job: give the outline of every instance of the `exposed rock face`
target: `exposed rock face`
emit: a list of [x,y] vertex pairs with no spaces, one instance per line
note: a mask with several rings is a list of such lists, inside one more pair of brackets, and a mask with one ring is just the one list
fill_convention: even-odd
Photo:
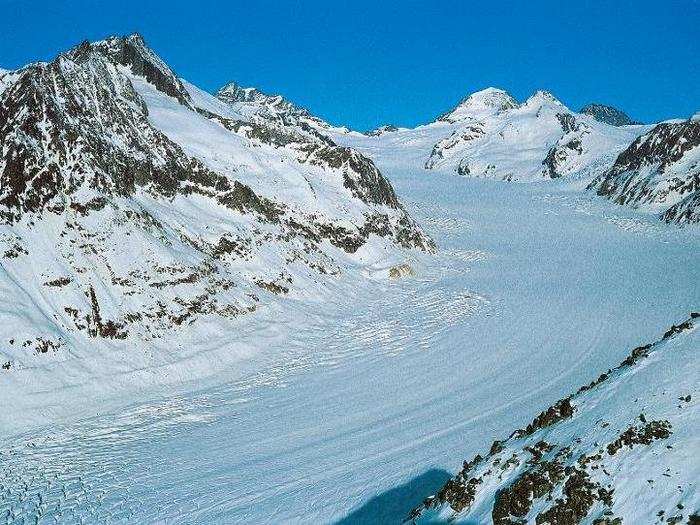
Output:
[[[695,191],[680,201],[669,208],[661,214],[661,218],[664,222],[681,224],[688,223],[700,223],[700,192]],[[695,181],[697,187],[697,175]]]
[[[658,389],[647,384],[644,376],[636,377],[647,366],[659,372],[672,365],[685,366],[685,359],[694,352],[697,340],[696,327],[700,314],[693,312],[688,320],[671,327],[658,341],[634,349],[623,362],[544,411],[525,429],[517,429],[506,440],[494,442],[486,456],[477,455],[470,461],[465,461],[462,470],[435,495],[428,498],[409,515],[408,520],[417,523],[483,523],[489,520],[498,525],[533,523],[540,525],[594,523],[599,525],[623,523],[619,513],[630,515],[635,511],[626,503],[644,497],[646,507],[656,514],[656,504],[660,506],[659,516],[667,516],[674,523],[692,521],[695,497],[690,487],[662,481],[673,476],[667,462],[674,455],[684,465],[685,450],[675,450],[692,439],[687,417],[696,422],[690,395],[666,390],[674,386],[672,372]],[[676,432],[683,434],[685,441],[673,441]],[[630,468],[635,474],[630,476],[625,469]],[[651,486],[657,494],[647,494]],[[686,392],[678,385],[677,392]]]
[[700,145],[700,122],[696,120],[690,120],[679,123],[663,123],[656,126],[648,133],[638,138],[624,151],[618,157],[611,171],[613,173],[621,173],[634,170],[639,170],[646,166],[657,165],[660,170],[664,170],[674,163],[680,160],[689,152]]
[[179,146],[149,124],[147,107],[115,63],[105,53],[133,62],[139,71],[146,71],[164,91],[185,101],[186,95],[176,78],[161,71],[160,64],[149,64],[131,43],[141,42],[140,38],[131,37],[117,41],[112,39],[94,46],[86,42],[50,62],[31,65],[19,71],[16,80],[2,93],[0,101],[0,141],[3,145],[3,156],[0,160],[0,215],[8,222],[16,221],[26,212],[48,211],[59,214],[67,207],[79,205],[80,197],[92,192],[101,198],[132,195],[138,187],[164,197],[195,191],[212,191],[222,197],[233,188],[226,178],[207,169],[195,159],[188,158]]
[[648,205],[662,209],[661,218],[667,222],[686,223],[698,222],[700,218],[700,209],[698,205],[700,198],[700,121],[691,119],[683,122],[668,122],[657,125],[652,130],[638,138],[618,156],[613,166],[598,177],[590,184],[589,188],[617,203],[635,206]]
[[[94,44],[96,48],[113,62],[130,68],[133,74],[144,78],[160,91],[177,99],[184,105],[191,105],[191,100],[181,81],[155,53],[147,47],[142,37],[137,33],[124,38],[112,37]],[[82,45],[89,49],[90,44],[86,42]]]
[[384,125],[372,130],[365,133],[368,136],[379,136],[397,131],[399,131],[397,127],[393,125]]
[[542,162],[545,176],[552,178],[559,178],[566,174],[567,170],[567,166],[571,159],[580,156],[584,153],[583,141],[585,140],[585,136],[592,131],[591,127],[583,123],[579,122],[573,114],[564,112],[554,114],[561,125],[563,134],[557,141],[555,145],[549,150],[546,157]]
[[345,168],[344,177],[346,187],[352,191],[355,196],[367,202],[386,205],[396,209],[399,204],[392,187],[381,174],[370,159],[349,148],[332,145],[323,147],[314,151],[312,162],[318,162],[337,169]]
[[620,126],[640,124],[640,123],[633,120],[624,112],[614,107],[601,104],[592,103],[583,107],[580,111],[580,113],[589,115],[601,122],[614,126]]
[[227,89],[232,101],[264,103],[261,111],[243,114],[182,80],[136,35],[91,43],[84,42],[47,63],[33,64],[16,71],[0,73],[0,247],[3,271],[0,289],[16,298],[19,320],[16,326],[0,326],[0,341],[13,338],[10,333],[26,333],[25,346],[9,349],[10,366],[20,365],[34,353],[60,358],[66,347],[75,354],[104,345],[150,346],[146,342],[177,339],[179,330],[205,322],[229,323],[276,296],[294,295],[295,288],[342,275],[342,261],[362,248],[435,250],[435,246],[403,208],[392,187],[371,161],[352,149],[338,146],[321,132],[320,120],[288,103],[246,90]]

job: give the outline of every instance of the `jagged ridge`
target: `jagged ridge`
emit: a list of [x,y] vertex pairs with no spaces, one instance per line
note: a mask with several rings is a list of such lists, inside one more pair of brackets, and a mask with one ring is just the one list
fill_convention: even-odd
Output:
[[700,223],[700,121],[690,119],[683,122],[670,122],[658,124],[652,130],[638,138],[618,156],[612,167],[599,176],[589,185],[589,189],[595,190],[598,195],[603,196],[617,203],[635,206],[648,205],[665,208],[660,216],[665,222],[686,223]]
[[[635,453],[660,441],[662,445],[674,432],[681,433],[669,420],[692,426],[687,417],[695,417],[689,392],[669,392],[662,408],[652,408],[649,403],[659,392],[647,393],[643,404],[621,395],[620,389],[629,388],[642,362],[658,371],[674,362],[680,365],[686,357],[692,357],[694,339],[674,348],[666,348],[676,337],[691,337],[700,317],[700,313],[692,313],[688,319],[672,327],[657,341],[634,349],[624,361],[541,413],[524,429],[515,430],[507,439],[494,442],[485,456],[478,454],[470,461],[465,461],[461,472],[446,483],[440,491],[414,510],[407,520],[417,523],[493,521],[497,525],[520,523],[557,524],[595,523],[599,525],[623,523],[618,511],[634,514],[635,508],[616,505],[616,494],[623,493],[623,501],[636,500],[646,481],[625,474],[620,465],[632,468],[635,460],[619,458]],[[663,494],[654,496],[662,505],[661,517],[671,509],[676,513],[672,523],[683,521],[684,492],[670,485]],[[655,455],[674,454],[672,446],[655,446]],[[622,408],[605,410],[606,403],[613,404],[618,397],[622,397]],[[691,415],[681,419],[673,413],[677,409],[691,410]],[[636,508],[636,512],[646,511],[656,514],[649,501],[645,509]],[[675,351],[684,356],[680,361],[673,361]],[[633,397],[647,386],[640,383]],[[668,475],[668,470],[654,475]],[[692,515],[694,508],[684,510]],[[663,357],[653,359],[660,352]]]
[[601,104],[592,103],[581,108],[580,113],[589,115],[601,122],[614,126],[636,125],[641,123],[633,120],[624,112],[614,107]]

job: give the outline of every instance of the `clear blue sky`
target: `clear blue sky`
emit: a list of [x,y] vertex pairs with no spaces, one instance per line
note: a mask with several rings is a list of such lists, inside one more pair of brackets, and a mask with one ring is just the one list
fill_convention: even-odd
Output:
[[181,76],[211,92],[230,80],[284,95],[334,123],[365,130],[387,122],[408,126],[427,122],[469,93],[488,86],[502,87],[521,100],[539,88],[550,90],[574,110],[591,100],[615,105],[644,122],[689,115],[700,109],[700,1],[535,1],[525,2],[483,1],[357,1],[309,0],[301,2],[212,1],[86,1],[0,0],[0,67],[14,68],[34,60],[45,60],[83,40],[137,31]]

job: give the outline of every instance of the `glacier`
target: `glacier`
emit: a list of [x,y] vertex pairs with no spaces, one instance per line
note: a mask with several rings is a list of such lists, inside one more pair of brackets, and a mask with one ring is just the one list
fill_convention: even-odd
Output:
[[[78,49],[126,91],[123,108],[137,113],[139,126],[157,139],[155,151],[239,181],[262,199],[281,204],[305,228],[319,228],[319,221],[359,232],[368,212],[387,214],[388,234],[369,233],[347,249],[345,236],[323,238],[306,261],[289,263],[288,256],[305,253],[286,229],[245,208],[231,210],[214,202],[210,192],[167,198],[145,191],[111,197],[109,206],[93,211],[94,188],[82,187],[67,200],[80,205],[70,218],[97,247],[75,265],[94,276],[104,319],[116,319],[131,301],[141,309],[183,297],[180,286],[255,309],[231,318],[197,311],[193,323],[135,324],[125,339],[92,338],[47,319],[64,304],[59,277],[74,267],[66,253],[81,253],[62,241],[63,214],[42,214],[40,230],[28,222],[2,226],[4,249],[17,252],[0,265],[1,350],[14,364],[0,373],[0,519],[12,523],[398,523],[462,469],[463,462],[530,422],[543,410],[626,359],[633,348],[653,342],[700,306],[700,230],[659,221],[656,209],[623,207],[585,190],[591,179],[652,126],[609,126],[568,110],[548,92],[538,92],[522,105],[496,88],[477,93],[437,121],[412,129],[388,127],[380,133],[365,134],[327,124],[283,100],[230,84],[215,97],[174,75],[162,61],[144,51],[160,78],[121,64],[105,63],[88,48]],[[615,491],[611,510],[626,523],[652,523],[680,512],[685,520],[700,508],[698,451],[697,332],[692,330],[664,342],[631,379],[592,393],[569,426],[553,427],[547,439],[584,437],[588,453],[599,434],[586,432],[602,417],[621,430],[639,417],[633,399],[646,396],[639,412],[672,419],[673,434],[637,460],[638,468]],[[7,343],[13,334],[46,326],[67,339],[70,348],[30,355]],[[345,162],[338,167],[306,163],[309,144],[373,162],[372,185]],[[581,139],[582,152],[560,158],[558,177],[542,176],[548,152],[573,138]],[[120,292],[105,269],[137,268],[144,287]],[[224,252],[201,282],[190,277],[219,245]],[[442,505],[415,518],[429,522],[455,519],[453,510]],[[490,492],[466,520],[489,521]],[[376,203],[370,190],[381,175],[394,188]],[[237,257],[236,235],[250,235],[254,255]],[[0,90],[15,85],[19,72],[0,73]],[[458,172],[464,158],[473,169],[488,171],[483,177]],[[122,42],[109,39],[97,45],[117,54]],[[137,222],[123,222],[122,210],[144,213]],[[401,245],[403,223],[414,233],[413,242]],[[464,134],[472,127],[479,130],[480,147]],[[292,142],[262,141],[282,131]],[[521,442],[508,442],[504,453],[521,452]],[[90,305],[79,288],[70,299]],[[182,264],[173,274],[162,261]],[[145,261],[141,245],[153,250]],[[124,146],[116,132],[113,147]]]

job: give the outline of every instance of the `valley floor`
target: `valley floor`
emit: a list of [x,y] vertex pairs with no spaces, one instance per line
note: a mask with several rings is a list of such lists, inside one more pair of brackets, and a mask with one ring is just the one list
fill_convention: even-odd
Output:
[[[288,305],[280,311],[261,311],[246,330],[231,336],[232,347],[240,340],[262,348],[234,372],[219,371],[218,385],[141,402],[95,417],[41,428],[26,414],[12,414],[12,407],[2,407],[9,419],[32,421],[37,430],[0,439],[0,518],[10,522],[71,522],[268,523],[391,522],[404,515],[461,467],[461,463],[517,427],[522,427],[544,408],[621,361],[634,347],[657,339],[669,325],[684,319],[700,306],[700,236],[697,229],[678,230],[636,212],[591,197],[564,183],[511,184],[399,169],[379,164],[415,216],[441,248],[436,256],[418,255],[409,262],[417,276],[392,282],[372,274],[341,281],[322,301]],[[71,394],[62,393],[60,399],[70,407]]]

